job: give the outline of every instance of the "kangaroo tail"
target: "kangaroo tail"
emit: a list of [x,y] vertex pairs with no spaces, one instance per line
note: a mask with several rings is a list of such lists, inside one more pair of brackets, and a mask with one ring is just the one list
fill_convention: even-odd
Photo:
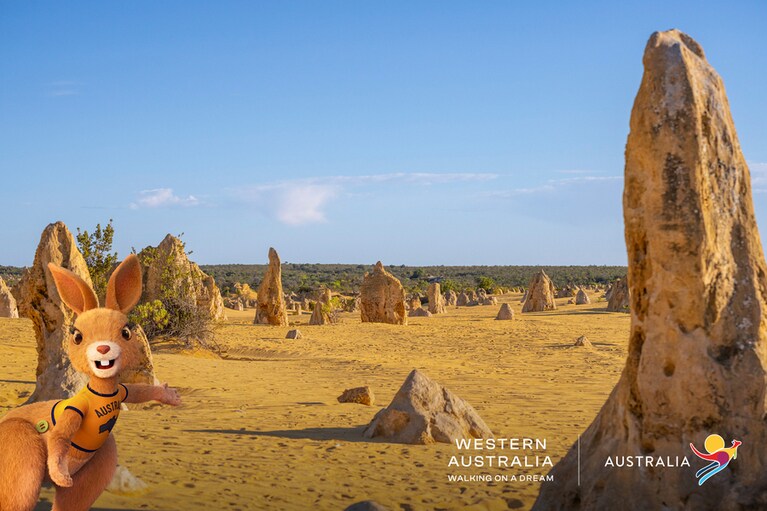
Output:
[[32,424],[22,419],[6,419],[0,423],[0,443],[2,447],[0,451],[0,508],[4,511],[31,511],[35,506],[39,497],[40,488],[46,473],[46,448],[44,440],[37,432]]

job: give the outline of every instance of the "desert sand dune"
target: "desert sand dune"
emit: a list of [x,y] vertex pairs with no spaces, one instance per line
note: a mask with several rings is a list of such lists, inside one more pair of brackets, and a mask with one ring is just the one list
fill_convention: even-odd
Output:
[[[546,438],[548,454],[555,464],[596,415],[618,378],[625,361],[629,315],[605,312],[606,302],[593,292],[591,306],[566,305],[566,299],[557,299],[557,310],[520,315],[512,322],[495,321],[498,306],[448,307],[447,312],[432,318],[411,318],[407,326],[359,322],[359,314],[342,313],[339,325],[309,326],[309,313],[290,317],[291,327],[252,326],[252,311],[226,311],[229,319],[217,329],[216,339],[223,349],[221,359],[206,353],[195,354],[155,353],[155,364],[158,377],[180,388],[185,402],[179,409],[151,406],[122,413],[116,432],[121,462],[150,486],[144,495],[126,496],[104,493],[97,503],[96,509],[288,509],[342,509],[359,500],[372,499],[397,510],[530,508],[538,492],[538,482],[449,482],[448,474],[545,474],[549,469],[448,468],[450,457],[460,453],[454,445],[440,444],[417,446],[363,440],[362,430],[380,408],[387,405],[411,369],[418,368],[471,403],[497,437]],[[25,401],[34,388],[35,346],[31,321],[0,318],[0,414]],[[347,387],[369,385],[377,397],[376,407],[338,403],[335,398]],[[520,294],[507,294],[499,299],[520,313]],[[577,337],[587,334],[595,349],[584,350],[572,346]],[[297,325],[302,329],[303,339],[284,339],[287,331]],[[53,491],[44,488],[42,496],[50,500]]]

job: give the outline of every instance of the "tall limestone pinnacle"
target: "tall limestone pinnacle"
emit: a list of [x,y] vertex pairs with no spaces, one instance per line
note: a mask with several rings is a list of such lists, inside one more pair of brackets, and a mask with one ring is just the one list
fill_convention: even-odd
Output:
[[279,326],[284,326],[288,324],[287,313],[284,297],[281,279],[281,262],[278,254],[275,249],[270,247],[268,254],[269,260],[269,265],[260,286],[258,290],[257,307],[254,322],[256,324],[265,324]]
[[[595,420],[580,437],[580,483],[577,445],[550,471],[554,481],[544,483],[534,509],[764,509],[767,504],[767,405],[767,269],[754,216],[750,174],[738,142],[722,80],[707,61],[701,46],[686,34],[674,30],[652,34],[644,54],[644,75],[633,107],[627,144],[623,204],[631,296],[631,328],[628,359],[619,381]],[[690,442],[701,449],[708,434],[721,434],[729,448],[732,440],[742,441],[735,458],[726,469],[699,486],[695,472],[709,463],[691,454]],[[687,457],[690,467],[614,468],[606,465],[607,459],[624,456]]]

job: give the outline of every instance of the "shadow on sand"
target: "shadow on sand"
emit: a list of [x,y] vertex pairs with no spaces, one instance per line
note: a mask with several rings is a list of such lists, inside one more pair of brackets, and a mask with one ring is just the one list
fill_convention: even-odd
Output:
[[609,314],[613,314],[612,312],[608,311],[604,308],[600,307],[601,308],[594,308],[575,310],[560,310],[526,313],[531,315],[535,314],[540,315],[554,316],[559,315],[594,315]]
[[364,438],[362,434],[367,425],[360,425],[360,426],[348,428],[308,428],[296,430],[275,430],[267,431],[206,429],[188,430],[184,431],[188,433],[208,433],[264,437],[272,437],[292,439],[325,440],[340,440],[350,442],[375,442],[375,440]]
[[[147,509],[143,509],[123,508],[106,508],[94,507],[89,510],[92,511],[147,511]],[[37,504],[33,511],[50,511],[52,508],[52,503],[45,501]]]

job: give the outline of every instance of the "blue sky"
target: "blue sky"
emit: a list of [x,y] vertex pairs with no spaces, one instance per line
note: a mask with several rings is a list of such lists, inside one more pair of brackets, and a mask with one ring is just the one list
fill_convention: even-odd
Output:
[[30,265],[42,228],[54,220],[88,228],[113,217],[119,254],[159,242],[165,234],[182,232],[198,263],[265,263],[268,246],[276,246],[284,261],[407,264],[626,264],[621,205],[623,156],[631,105],[642,75],[641,56],[651,32],[676,27],[695,37],[725,81],[742,148],[753,172],[758,219],[767,233],[767,98],[764,92],[767,75],[767,2],[593,2],[187,2],[1,2],[0,7],[0,202],[4,208],[0,264]]

